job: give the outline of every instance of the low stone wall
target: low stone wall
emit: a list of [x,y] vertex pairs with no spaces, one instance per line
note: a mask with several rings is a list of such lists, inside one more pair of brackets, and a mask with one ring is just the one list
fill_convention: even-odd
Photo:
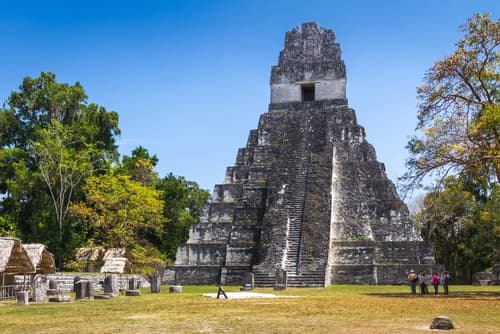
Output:
[[[103,291],[102,284],[101,284],[104,280],[106,274],[96,273],[76,273],[72,274],[60,273],[50,274],[46,276],[48,282],[52,280],[57,282],[64,292],[70,292],[74,290],[74,280],[77,276],[86,281],[91,281],[95,291]],[[134,274],[118,274],[121,288],[128,288],[128,279],[133,278],[138,281],[141,287],[150,287],[150,283],[148,279],[142,275]],[[24,280],[23,276],[16,275],[15,280],[17,285],[22,285]]]
[[331,275],[332,279],[331,284],[390,284],[408,284],[407,279],[408,272],[412,269],[416,272],[424,271],[428,276],[434,272],[440,273],[444,270],[443,266],[434,264],[414,264],[410,265],[390,264],[381,265],[379,264],[367,264],[365,265],[336,265],[332,267]]
[[229,285],[241,285],[243,274],[250,271],[250,267],[231,266],[227,266],[223,268],[220,266],[181,266],[178,265],[174,266],[166,266],[164,275],[162,280],[162,284],[196,285],[215,285],[220,283],[221,271],[222,271],[223,280],[222,283]]

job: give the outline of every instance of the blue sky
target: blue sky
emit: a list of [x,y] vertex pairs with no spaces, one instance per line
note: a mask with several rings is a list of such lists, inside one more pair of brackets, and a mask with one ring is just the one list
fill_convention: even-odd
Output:
[[277,64],[279,51],[283,48],[285,32],[304,22],[314,21],[335,32],[347,70],[347,94],[350,106],[355,109],[360,124],[365,127],[368,141],[375,146],[379,161],[385,163],[388,175],[394,181],[405,172],[404,162],[408,154],[404,147],[416,124],[416,87],[421,84],[424,73],[437,61],[450,54],[460,36],[458,29],[472,14],[488,12],[498,19],[500,1],[489,0],[339,1],[292,0],[170,1],[102,1],[1,1],[0,6],[0,102],[4,102],[12,90],[16,90],[25,76],[38,76],[42,70],[54,72],[59,82],[81,82],[89,97],[89,102],[95,102],[119,113],[122,136],[118,139],[121,154],[129,154],[133,148],[141,145],[160,158],[157,169],[161,177],[171,172],[199,183],[201,187],[212,191],[214,185],[222,183],[226,167],[234,164],[238,147],[245,147],[249,130],[256,128],[260,114],[267,111],[270,93],[269,84],[271,66]]

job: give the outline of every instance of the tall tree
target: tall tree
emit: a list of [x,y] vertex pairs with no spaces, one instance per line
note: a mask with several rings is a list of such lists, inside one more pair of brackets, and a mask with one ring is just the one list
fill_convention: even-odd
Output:
[[475,217],[477,210],[477,205],[472,194],[464,189],[464,185],[461,180],[451,176],[443,180],[444,187],[440,190],[433,191],[427,194],[424,199],[421,211],[412,217],[420,228],[425,239],[432,241],[438,262],[443,264],[453,275],[461,280],[468,280],[470,273],[471,254],[466,250],[467,237],[473,228]]
[[500,22],[487,15],[476,14],[461,29],[465,36],[457,42],[457,48],[453,54],[436,63],[425,75],[425,84],[418,88],[419,109],[418,116],[419,121],[417,129],[423,136],[413,137],[407,146],[411,155],[407,162],[408,171],[402,178],[405,190],[413,189],[421,185],[422,179],[429,174],[437,175],[440,180],[450,173],[465,173],[483,183],[487,187],[500,181],[500,109],[498,103],[500,95],[500,56],[499,52],[500,38]]
[[165,225],[159,238],[161,245],[161,249],[166,255],[168,259],[173,260],[175,259],[177,247],[188,240],[190,226],[194,223],[198,222],[204,204],[209,197],[209,193],[205,190],[199,188],[198,184],[192,181],[188,181],[183,177],[178,177],[170,174],[163,178],[158,183],[157,188],[162,191],[162,198],[165,203],[164,212],[165,220]]
[[419,105],[417,130],[421,134],[412,138],[407,145],[411,156],[407,161],[408,172],[400,179],[404,192],[420,187],[425,176],[436,176],[432,189],[425,197],[421,211],[414,216],[421,228],[423,237],[433,242],[437,259],[463,281],[469,281],[473,272],[487,269],[499,260],[500,220],[498,216],[500,205],[498,197],[500,177],[500,107],[498,103],[500,95],[500,22],[489,15],[476,14],[461,29],[465,36],[457,42],[457,48],[453,54],[438,62],[426,73],[424,85],[418,88]]
[[69,209],[73,196],[75,190],[85,178],[93,173],[94,169],[92,162],[93,158],[100,155],[92,144],[82,143],[80,137],[69,127],[65,127],[58,121],[53,119],[46,128],[39,129],[38,134],[38,141],[33,143],[33,150],[36,162],[39,168],[40,173],[48,188],[54,208],[58,226],[58,234],[59,242],[62,242],[63,234],[63,225]]
[[156,182],[158,177],[154,167],[158,164],[158,159],[156,155],[151,156],[146,148],[139,146],[133,150],[131,156],[124,155],[122,159],[121,169],[120,167],[121,172],[125,173],[131,176],[132,179],[139,182],[144,185],[149,186],[153,186]]
[[[108,159],[115,159],[118,155],[115,137],[121,133],[118,127],[118,114],[95,104],[87,102],[87,97],[83,88],[78,82],[72,85],[57,82],[54,73],[42,72],[38,78],[25,77],[18,90],[11,93],[4,106],[0,108],[0,214],[16,225],[16,235],[29,242],[45,242],[52,250],[60,248],[60,235],[57,215],[55,210],[50,210],[54,203],[49,190],[45,183],[35,155],[35,144],[39,142],[44,133],[43,129],[47,129],[53,120],[59,122],[64,129],[80,140],[72,143],[71,150],[81,151],[84,157],[90,143],[94,146],[97,154],[91,158],[92,164],[99,170],[108,166]],[[80,242],[78,226],[68,222],[63,233],[65,243],[64,252],[70,252],[74,242]],[[55,253],[62,254],[62,249]]]

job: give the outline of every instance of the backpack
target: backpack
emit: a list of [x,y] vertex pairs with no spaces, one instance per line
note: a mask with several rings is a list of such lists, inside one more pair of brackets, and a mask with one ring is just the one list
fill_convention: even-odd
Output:
[[444,284],[448,284],[451,277],[449,274],[444,274],[443,278],[443,282]]
[[408,282],[413,282],[417,280],[417,275],[414,273],[410,273],[407,278]]

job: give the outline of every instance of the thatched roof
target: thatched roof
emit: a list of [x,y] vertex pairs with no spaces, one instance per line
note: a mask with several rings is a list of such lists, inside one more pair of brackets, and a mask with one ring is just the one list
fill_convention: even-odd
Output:
[[128,260],[127,258],[123,257],[116,257],[112,258],[108,258],[106,259],[104,264],[100,271],[102,272],[100,273],[106,273],[131,274],[132,272],[132,265]]
[[105,250],[103,247],[95,247],[91,248],[80,248],[76,249],[75,253],[75,257],[76,261],[97,261],[102,260]]
[[27,252],[23,247],[20,239],[16,238],[8,237],[0,237],[0,273],[11,274],[22,274],[35,273],[35,268],[30,259]]
[[107,249],[103,257],[103,260],[107,260],[108,258],[123,257],[127,257],[127,250],[124,248],[111,248]]
[[45,245],[41,244],[23,244],[24,249],[26,250],[31,261],[36,270],[36,274],[48,274],[55,273],[55,265],[54,256],[47,250]]

